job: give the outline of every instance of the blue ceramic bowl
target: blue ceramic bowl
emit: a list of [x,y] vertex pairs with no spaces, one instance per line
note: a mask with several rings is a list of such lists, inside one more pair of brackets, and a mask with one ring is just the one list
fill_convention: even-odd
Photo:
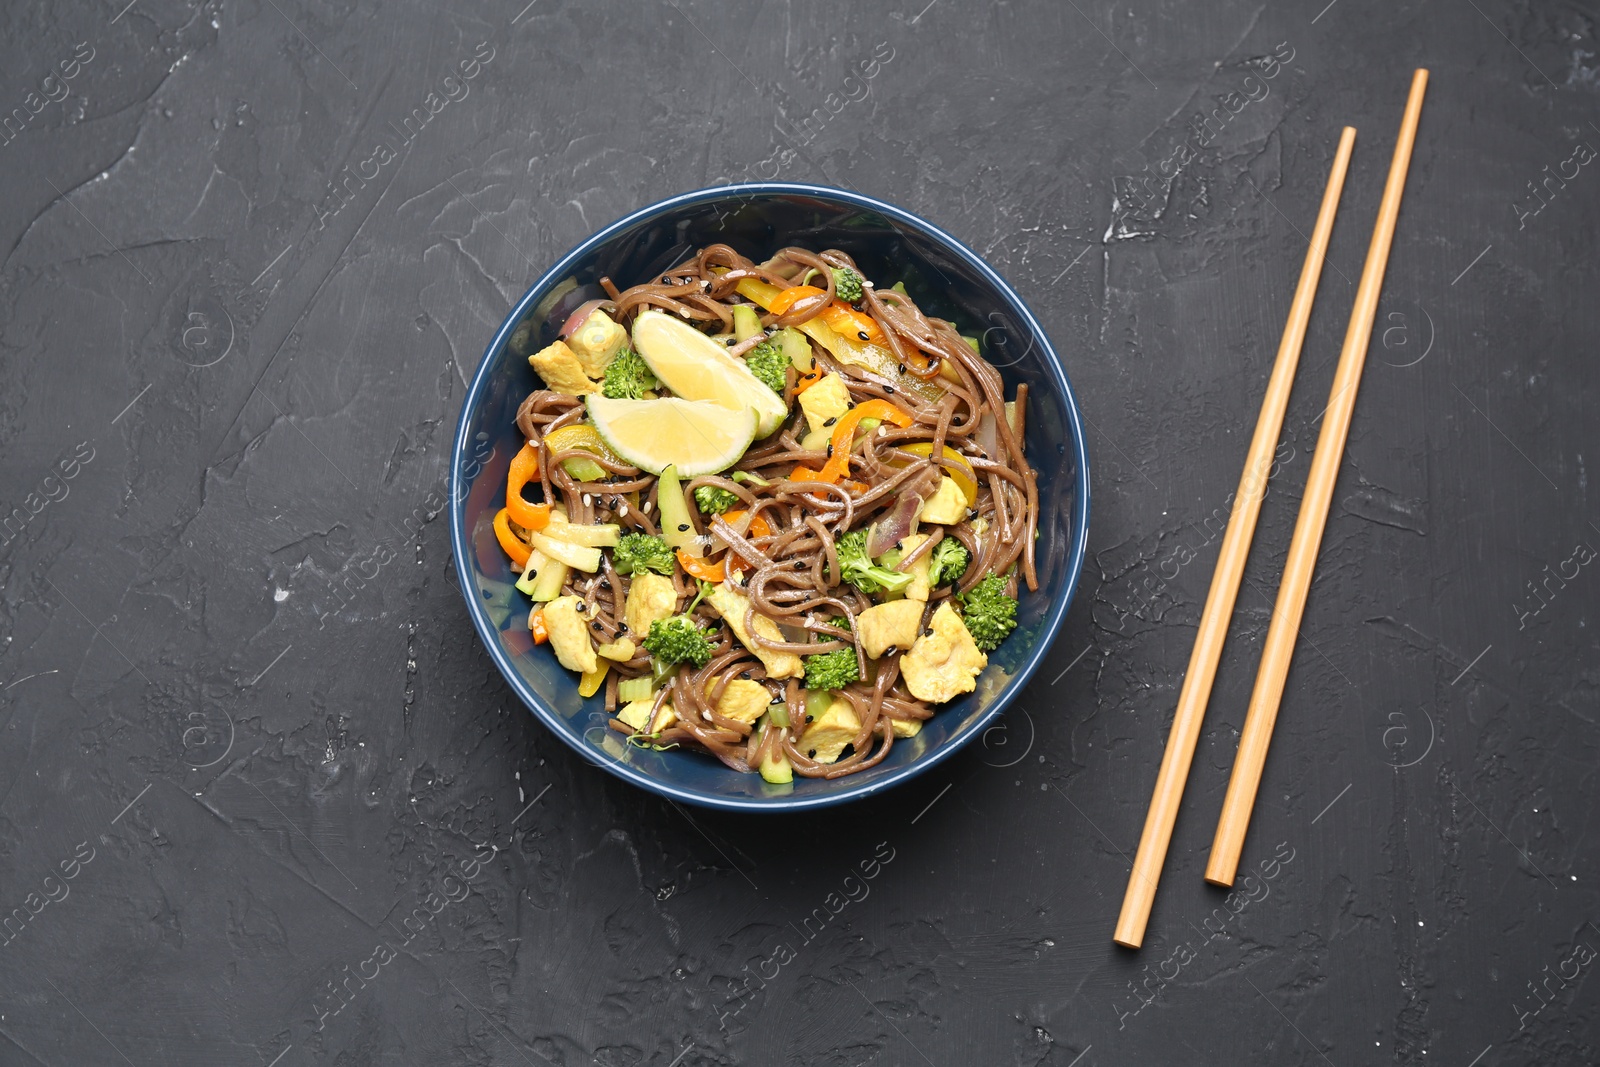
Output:
[[[1017,293],[970,249],[928,222],[892,205],[852,192],[808,185],[773,183],[703,189],[664,200],[608,225],[565,255],[528,289],[491,341],[464,402],[453,448],[450,523],[458,575],[470,615],[496,666],[534,714],[572,748],[623,779],[672,799],[719,809],[773,811],[823,807],[876,793],[927,771],[976,737],[1022,690],[1054,641],[1077,583],[1086,549],[1090,494],[1085,438],[1074,393],[1044,331]],[[841,249],[855,258],[867,276],[885,283],[902,279],[919,306],[982,338],[984,354],[1003,371],[1010,393],[1020,381],[1031,384],[1026,451],[1039,476],[1041,522],[1036,554],[1040,588],[1021,597],[1018,629],[991,656],[975,692],[940,709],[917,737],[895,742],[888,758],[872,769],[832,780],[795,779],[792,785],[774,787],[753,774],[737,774],[706,755],[628,747],[607,725],[600,697],[580,699],[575,675],[561,667],[547,648],[534,648],[527,625],[530,603],[512,587],[516,578],[492,531],[492,518],[503,505],[508,464],[523,442],[513,420],[520,401],[538,384],[525,356],[548,343],[577,304],[601,294],[595,282],[606,274],[622,287],[659,274],[701,246],[722,241],[759,261],[783,245]]]

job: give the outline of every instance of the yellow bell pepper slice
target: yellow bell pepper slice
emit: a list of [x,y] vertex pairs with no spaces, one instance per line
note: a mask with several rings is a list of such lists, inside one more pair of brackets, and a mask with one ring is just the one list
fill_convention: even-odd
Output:
[[597,659],[597,668],[593,671],[583,673],[580,680],[579,691],[580,697],[587,698],[594,695],[603,683],[610,669],[611,661],[602,657]]
[[[954,480],[965,496],[970,507],[976,503],[978,486],[975,479],[975,473],[964,457],[949,446],[945,444],[942,454],[944,458],[954,461],[958,466],[954,469],[947,467],[941,468],[943,472]],[[924,457],[930,457],[932,453],[932,441],[897,446],[903,451]]]

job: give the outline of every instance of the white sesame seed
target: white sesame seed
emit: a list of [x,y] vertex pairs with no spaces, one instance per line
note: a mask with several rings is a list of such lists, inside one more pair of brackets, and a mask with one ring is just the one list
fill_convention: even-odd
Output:
[[582,496],[582,502],[586,507],[592,505],[592,495],[588,493],[584,493]]
[[645,514],[649,514],[652,509],[653,502],[647,499],[642,506],[642,512]]
[[626,517],[629,511],[627,503],[620,504],[619,517]]

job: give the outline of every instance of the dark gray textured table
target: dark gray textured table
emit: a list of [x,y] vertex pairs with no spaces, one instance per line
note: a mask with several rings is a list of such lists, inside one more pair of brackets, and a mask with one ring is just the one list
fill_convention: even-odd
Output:
[[[1184,1064],[1592,1064],[1600,1055],[1595,777],[1600,703],[1593,491],[1600,70],[1593,5],[1542,3],[994,3],[470,3],[458,5],[123,0],[4,10],[0,307],[0,739],[0,1063],[241,1065]],[[662,196],[715,181],[777,177],[845,185],[922,212],[984,253],[1034,304],[1062,350],[1093,430],[1093,554],[1051,661],[1001,726],[936,772],[884,798],[793,820],[687,812],[617,782],[543,733],[494,672],[464,617],[439,504],[463,387],[493,329],[542,266],[602,223]],[[1145,949],[1131,954],[1109,941],[1219,537],[1340,126],[1361,131],[1273,482]],[[1230,899],[1200,877],[1412,67],[1434,72],[1367,371],[1245,862],[1255,879]]]

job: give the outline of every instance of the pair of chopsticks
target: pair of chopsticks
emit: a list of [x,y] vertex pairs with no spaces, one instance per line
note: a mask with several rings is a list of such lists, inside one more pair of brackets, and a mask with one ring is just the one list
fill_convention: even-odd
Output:
[[[1418,125],[1428,72],[1416,70],[1305,490],[1205,876],[1212,885],[1231,886],[1236,873],[1302,617],[1354,407]],[[1133,949],[1141,946],[1250,546],[1354,143],[1355,129],[1344,127],[1240,481],[1201,619],[1114,937],[1114,942]]]

